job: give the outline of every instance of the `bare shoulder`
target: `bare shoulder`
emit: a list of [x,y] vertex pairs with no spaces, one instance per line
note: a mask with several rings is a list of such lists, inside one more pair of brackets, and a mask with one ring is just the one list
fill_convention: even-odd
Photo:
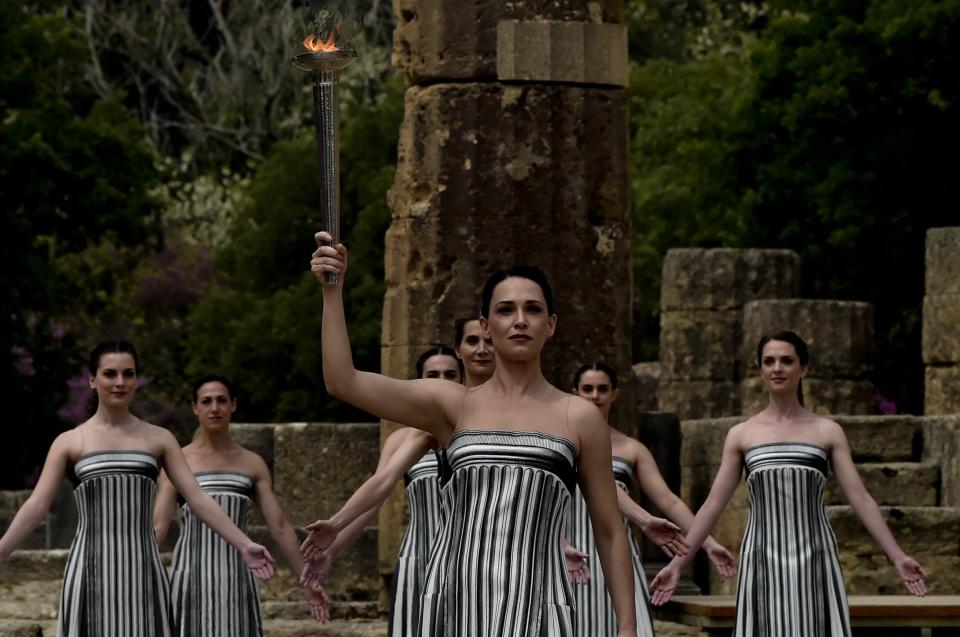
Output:
[[164,448],[171,444],[176,445],[179,449],[179,444],[173,434],[167,429],[163,427],[155,425],[145,421],[140,421],[144,427],[148,440],[159,447]]
[[82,444],[82,438],[79,429],[81,425],[72,429],[63,432],[56,437],[50,447],[50,454],[63,457],[68,460],[73,461],[83,453]]
[[818,437],[826,443],[825,446],[832,449],[838,446],[844,448],[848,446],[846,435],[841,425],[835,421],[825,417],[816,415],[814,421],[814,426],[818,433]]
[[257,453],[244,447],[238,445],[240,451],[239,456],[240,465],[241,472],[246,474],[258,480],[265,478],[270,478],[270,472],[265,460]]
[[754,416],[731,427],[726,436],[725,446],[741,452],[745,450],[745,447],[749,439],[749,433],[756,423]]

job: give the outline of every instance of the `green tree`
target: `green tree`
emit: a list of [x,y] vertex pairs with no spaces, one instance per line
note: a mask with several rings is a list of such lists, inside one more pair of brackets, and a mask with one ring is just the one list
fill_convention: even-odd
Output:
[[0,287],[0,381],[14,399],[7,406],[7,420],[17,428],[19,446],[9,447],[0,464],[0,487],[18,486],[33,473],[53,435],[64,426],[57,412],[67,393],[66,379],[77,371],[78,361],[75,336],[65,330],[71,300],[78,291],[55,271],[58,259],[106,239],[132,245],[156,244],[160,236],[156,203],[150,193],[157,180],[151,154],[143,140],[143,129],[128,114],[117,97],[98,98],[83,81],[83,66],[88,54],[82,32],[59,1],[47,0],[25,4],[11,0],[0,0],[0,177],[0,206],[5,211],[0,226],[0,266],[6,274]]
[[[315,246],[311,235],[322,226],[317,203],[320,199],[314,139],[308,135],[276,144],[249,184],[248,198],[231,227],[230,240],[218,256],[219,268],[226,278],[224,285],[201,300],[190,314],[188,332],[191,375],[216,370],[234,377],[241,389],[244,419],[278,421],[317,419],[321,417],[356,418],[363,416],[353,409],[330,400],[323,389],[320,343],[320,287],[308,270],[309,255]],[[383,240],[390,218],[385,195],[393,180],[398,132],[403,112],[403,81],[398,75],[385,84],[385,91],[375,102],[356,105],[344,116],[341,143],[342,190],[341,227],[345,243],[351,247],[347,302],[354,355],[359,367],[379,369],[379,342],[383,291]]]

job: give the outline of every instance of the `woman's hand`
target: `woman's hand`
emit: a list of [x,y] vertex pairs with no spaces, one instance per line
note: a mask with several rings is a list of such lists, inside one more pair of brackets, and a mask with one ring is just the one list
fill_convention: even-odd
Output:
[[663,518],[652,516],[639,524],[640,530],[670,557],[687,555],[689,548],[679,526]]
[[323,551],[318,559],[306,562],[300,576],[299,581],[301,584],[315,591],[323,590],[322,583],[326,578],[333,560],[333,554],[329,551]]
[[736,567],[735,558],[729,550],[718,542],[708,540],[704,545],[704,550],[711,562],[714,566],[721,576],[728,578],[736,575]]
[[[311,270],[321,284],[333,286],[342,286],[344,277],[347,270],[347,249],[342,243],[332,247],[332,236],[328,233],[324,231],[315,234],[315,240],[318,247],[312,254],[311,263]],[[337,283],[328,283],[326,279],[326,272],[337,275]]]
[[339,532],[337,528],[328,520],[318,520],[307,526],[308,535],[301,546],[301,553],[304,560],[311,562],[319,560],[324,550],[328,548],[334,542]]
[[925,582],[926,574],[924,570],[917,561],[908,556],[904,556],[894,564],[898,574],[904,583],[907,589],[914,595],[920,597],[925,596],[927,592]]
[[329,621],[330,617],[330,597],[326,590],[322,589],[316,590],[307,587],[304,592],[308,604],[310,608],[310,613],[313,619],[321,623],[325,623]]
[[584,552],[574,547],[565,540],[563,543],[563,551],[566,563],[566,567],[571,579],[574,583],[581,584],[589,582],[591,578],[591,572],[587,561],[589,556]]
[[663,605],[669,600],[676,588],[680,578],[680,569],[671,563],[661,570],[652,581],[650,585],[651,599],[651,603],[656,606]]
[[259,580],[268,580],[274,573],[274,560],[267,548],[261,545],[251,542],[241,553],[242,558],[247,566]]

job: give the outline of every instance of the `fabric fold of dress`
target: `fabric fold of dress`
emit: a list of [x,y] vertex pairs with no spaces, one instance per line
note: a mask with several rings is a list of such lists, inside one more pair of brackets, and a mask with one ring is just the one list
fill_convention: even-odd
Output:
[[157,490],[158,463],[152,452],[135,450],[95,451],[79,457],[69,471],[78,515],[78,524],[67,558],[57,628],[57,637],[167,637],[171,636],[169,584],[156,542],[153,526],[153,511]]
[[736,600],[736,637],[850,637],[851,633],[846,593],[839,563],[836,540],[828,520],[822,496],[828,469],[828,452],[820,446],[806,443],[771,443],[752,447],[744,453],[750,508],[747,526],[741,548]]
[[[262,633],[259,592],[257,581],[237,550],[196,517],[187,503],[181,505],[181,532],[174,550],[171,574],[172,595],[176,633],[182,637],[260,637]],[[244,474],[227,471],[196,472],[195,477],[203,490],[214,499],[240,529],[246,532],[254,488],[252,479]]]
[[440,474],[448,477],[441,494],[445,515],[428,567],[425,589],[422,600],[420,634],[426,637],[573,637],[573,596],[561,549],[571,495],[576,479],[576,448],[570,440],[538,432],[467,430],[454,433],[442,458],[448,466]]
[[[574,498],[569,531],[569,540],[573,546],[588,554],[588,562],[592,575],[589,583],[574,585],[576,604],[575,633],[577,637],[617,637],[617,620],[612,601],[608,593],[597,550],[595,538],[586,503],[578,489]],[[627,519],[623,518],[631,554],[634,579],[634,597],[638,637],[653,637],[654,631],[649,592],[641,560],[640,547]],[[633,486],[635,472],[633,462],[614,456],[612,466],[617,487],[628,493]]]
[[437,454],[430,450],[404,476],[409,513],[409,522],[401,544],[392,586],[390,617],[388,634],[392,637],[414,637],[418,635],[418,625],[420,614],[420,600],[425,580],[427,564],[441,520],[441,506]]

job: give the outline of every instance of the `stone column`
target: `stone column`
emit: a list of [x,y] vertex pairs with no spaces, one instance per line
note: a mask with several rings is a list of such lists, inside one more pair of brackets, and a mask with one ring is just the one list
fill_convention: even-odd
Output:
[[799,334],[809,346],[811,358],[807,376],[803,382],[805,403],[808,408],[821,413],[867,415],[876,413],[875,389],[867,377],[872,369],[873,337],[873,306],[863,302],[828,300],[785,299],[755,301],[745,305],[743,315],[742,368],[747,371],[741,385],[743,413],[749,415],[761,410],[767,405],[767,397],[757,366],[755,348],[761,336],[787,328]]
[[[382,371],[395,377],[410,377],[417,353],[433,343],[450,341],[455,317],[477,314],[481,289],[486,277],[498,268],[520,263],[538,266],[547,273],[557,295],[558,332],[544,352],[544,371],[550,381],[566,390],[576,365],[599,358],[612,364],[627,382],[630,378],[632,280],[628,194],[627,52],[622,0],[571,0],[523,2],[500,0],[394,0],[398,20],[393,63],[406,73],[408,81],[396,179],[388,197],[393,219],[386,238],[385,268],[386,280],[382,341]],[[402,498],[393,498],[382,510],[380,543],[381,571],[392,572],[405,518]],[[617,421],[628,430],[633,429],[632,383],[626,382]],[[385,423],[383,436],[393,430]]]
[[960,414],[960,227],[930,229],[927,233],[926,251],[925,294],[923,308],[923,318],[922,347],[925,366],[925,413],[929,415]]
[[741,333],[742,309],[745,303],[755,299],[796,297],[799,293],[800,258],[795,252],[787,250],[682,248],[669,250],[664,261],[661,287],[660,384],[659,410],[676,413],[683,419],[727,416],[741,413],[739,382],[742,377]]

